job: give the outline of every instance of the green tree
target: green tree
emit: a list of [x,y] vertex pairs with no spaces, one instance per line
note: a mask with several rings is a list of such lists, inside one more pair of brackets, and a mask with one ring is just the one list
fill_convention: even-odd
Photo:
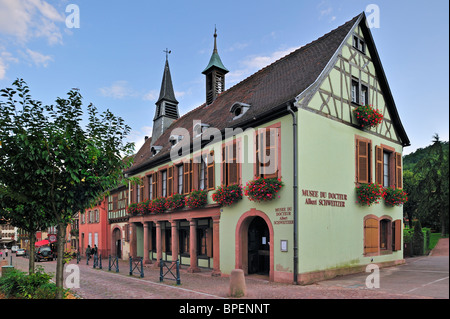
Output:
[[[67,225],[75,214],[86,209],[109,189],[115,187],[122,178],[122,171],[131,164],[132,154],[134,147],[133,143],[125,143],[125,139],[130,129],[121,118],[114,115],[108,110],[99,115],[96,107],[91,104],[87,106],[87,119],[83,119],[82,95],[76,90],[72,90],[67,93],[68,98],[56,98],[56,105],[45,106],[31,99],[27,85],[23,80],[17,80],[13,83],[14,89],[8,88],[1,90],[2,96],[6,98],[6,102],[0,102],[0,138],[2,145],[0,160],[5,163],[0,172],[0,184],[5,185],[11,193],[17,193],[44,210],[46,221],[57,226],[58,233],[57,240],[58,255],[56,273],[56,286],[63,288],[63,270],[64,242]],[[83,120],[88,124],[82,125]],[[128,160],[123,160],[124,155]],[[58,297],[62,298],[61,292]]]
[[449,189],[449,165],[448,152],[444,152],[443,145],[436,133],[433,138],[433,142],[428,152],[427,156],[420,160],[416,165],[414,169],[418,181],[417,185],[416,192],[420,197],[418,204],[418,216],[421,221],[441,228],[442,235],[448,233]]
[[412,170],[404,170],[403,175],[403,187],[405,191],[408,195],[408,201],[403,205],[403,209],[404,215],[408,218],[409,228],[413,230],[413,220],[416,216],[419,203],[420,199],[420,195],[417,190],[418,182],[417,177]]
[[35,248],[34,250],[36,236],[36,232],[50,226],[45,218],[45,214],[42,207],[32,202],[28,202],[27,198],[23,197],[19,194],[11,194],[7,191],[6,187],[0,186],[0,217],[5,219],[12,225],[26,231],[28,234],[29,247],[28,251],[29,255],[29,274],[34,273],[35,267]]

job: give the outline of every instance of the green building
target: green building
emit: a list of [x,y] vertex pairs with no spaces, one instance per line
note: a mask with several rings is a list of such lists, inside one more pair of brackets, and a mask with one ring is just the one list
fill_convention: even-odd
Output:
[[[402,207],[385,205],[384,201],[368,206],[359,202],[354,188],[368,183],[402,189],[402,150],[410,144],[401,122],[364,13],[362,13],[338,28],[282,58],[230,88],[225,89],[226,69],[219,56],[215,32],[213,54],[205,70],[206,102],[180,118],[167,59],[164,71],[160,97],[156,104],[153,136],[147,139],[135,156],[133,165],[126,173],[140,181],[129,186],[127,197],[129,207],[135,204],[180,194],[188,196],[195,190],[207,190],[207,202],[202,207],[143,210],[132,213],[123,227],[130,256],[142,256],[146,263],[158,264],[159,260],[178,261],[189,271],[211,271],[212,275],[228,275],[234,268],[242,268],[245,273],[266,275],[272,281],[306,284],[340,274],[361,271],[371,262],[383,267],[403,263],[402,238]],[[238,184],[244,186],[260,178],[281,180],[285,186],[269,201],[252,201],[244,194],[242,199],[228,206],[215,202],[211,196],[219,186]],[[362,127],[353,111],[360,105],[373,105],[383,116],[382,121],[372,128]]]

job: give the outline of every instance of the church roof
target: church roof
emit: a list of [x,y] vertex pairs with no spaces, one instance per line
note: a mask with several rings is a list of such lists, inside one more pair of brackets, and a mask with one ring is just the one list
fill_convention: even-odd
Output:
[[178,101],[176,100],[172,82],[169,65],[167,57],[166,59],[161,86],[160,94],[158,99],[156,103],[157,104],[162,100],[164,99],[171,102],[178,103]]
[[[192,141],[193,133],[193,121],[199,121],[222,131],[226,128],[253,126],[266,122],[271,117],[287,115],[286,104],[295,102],[297,96],[309,88],[319,77],[356,23],[365,17],[364,12],[331,32],[308,44],[303,46],[255,73],[222,93],[209,105],[203,104],[176,120],[153,144],[163,146],[162,150],[157,155],[151,156],[148,140],[138,152],[133,165],[127,172],[134,173],[167,162],[170,155],[171,146],[168,142],[172,130],[178,127],[188,130],[191,140],[185,138],[179,143]],[[252,106],[243,116],[236,120],[230,111],[230,107],[238,101]],[[394,122],[398,121],[400,125],[400,133],[403,143],[409,142],[397,114],[394,118]]]

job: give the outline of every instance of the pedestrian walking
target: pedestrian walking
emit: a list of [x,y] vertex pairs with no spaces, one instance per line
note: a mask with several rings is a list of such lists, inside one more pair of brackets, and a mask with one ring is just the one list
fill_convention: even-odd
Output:
[[91,248],[89,244],[86,249],[86,255],[88,261],[90,258],[91,252]]
[[98,253],[98,249],[96,245],[95,244],[93,249],[94,251],[94,255],[97,255]]

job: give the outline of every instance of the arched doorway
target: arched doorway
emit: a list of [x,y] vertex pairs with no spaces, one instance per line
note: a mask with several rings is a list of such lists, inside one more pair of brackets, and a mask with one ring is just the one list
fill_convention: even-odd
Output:
[[121,232],[119,228],[115,228],[113,232],[112,238],[113,244],[113,252],[119,259],[121,258],[122,250],[122,244],[121,240],[122,240]]
[[269,275],[270,265],[270,236],[269,229],[265,221],[260,217],[254,217],[250,223],[248,227],[248,274],[254,274]]
[[236,243],[236,268],[243,269],[245,274],[260,274],[269,275],[269,280],[274,281],[274,247],[273,243],[274,233],[272,225],[268,216],[263,212],[255,209],[251,209],[242,215],[238,221],[236,229],[236,235],[235,239]]

